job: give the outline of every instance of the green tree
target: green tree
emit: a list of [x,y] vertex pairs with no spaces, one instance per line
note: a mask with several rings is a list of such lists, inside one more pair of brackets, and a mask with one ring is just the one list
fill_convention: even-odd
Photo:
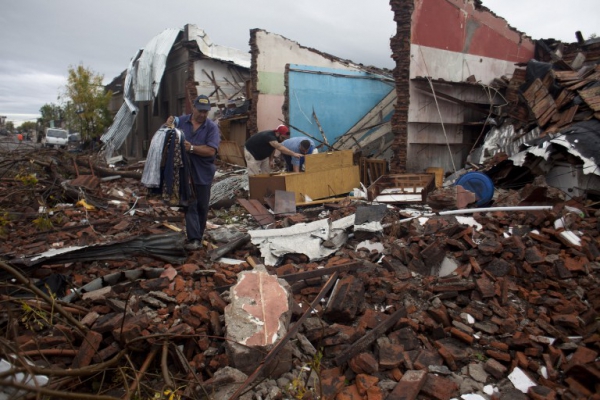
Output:
[[68,125],[71,130],[79,131],[82,135],[82,139],[86,140],[99,137],[110,124],[112,120],[108,107],[109,102],[112,95],[112,91],[106,91],[102,84],[103,76],[82,65],[75,67],[69,67],[66,89],[64,98],[65,102],[64,106],[65,116]]
[[41,116],[38,121],[42,127],[59,126],[63,118],[63,112],[62,108],[58,105],[53,103],[46,103],[39,109]]
[[27,122],[23,122],[20,127],[22,131],[28,132],[29,131],[35,131],[38,123],[30,121],[25,121]]
[[15,131],[14,123],[11,121],[7,121],[5,125],[5,127],[8,131],[13,132]]

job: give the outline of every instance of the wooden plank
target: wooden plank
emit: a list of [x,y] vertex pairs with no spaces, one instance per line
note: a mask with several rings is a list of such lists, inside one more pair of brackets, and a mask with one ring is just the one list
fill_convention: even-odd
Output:
[[536,79],[525,92],[524,95],[531,110],[540,126],[545,126],[550,121],[552,117],[557,111],[556,103],[546,88],[539,79]]
[[529,87],[523,92],[523,97],[529,102],[533,102],[538,91],[542,86],[542,84],[541,80],[537,79],[535,81],[531,83]]
[[555,76],[560,82],[576,80],[582,79],[581,78],[578,71],[554,71]]
[[553,98],[549,95],[547,95],[544,99],[542,103],[543,105],[544,103],[544,110],[542,114],[542,116],[549,114],[550,114],[550,117],[557,112],[556,104],[555,103]]
[[546,126],[551,119],[554,114],[556,114],[556,108],[554,107],[550,107],[546,109],[546,110],[541,116],[539,120],[539,124],[543,127]]
[[360,159],[360,170],[361,181],[367,186],[371,185],[374,182],[381,176],[386,174],[387,170],[387,160],[374,159],[364,158],[364,157]]
[[558,127],[562,127],[569,124],[573,122],[573,119],[579,107],[578,105],[574,105],[560,114],[560,117],[557,123]]
[[577,91],[587,105],[595,111],[600,111],[600,87],[593,87],[588,89]]
[[315,154],[305,156],[305,172],[315,172],[334,169],[353,165],[353,150],[342,150],[338,151]]
[[537,105],[538,104],[544,100],[548,95],[547,89],[546,91],[545,88],[540,88],[535,94],[535,96],[533,100],[533,104]]
[[573,118],[577,111],[579,107],[578,105],[574,105],[566,110],[554,114],[551,120],[555,125],[556,129],[569,124],[573,121]]
[[555,100],[556,105],[558,109],[560,109],[564,106],[569,103],[574,99],[575,95],[572,91],[565,89],[563,89],[560,93]]
[[275,218],[269,212],[258,200],[254,199],[249,199],[238,198],[237,200],[239,204],[247,210],[255,219],[261,226],[265,226],[271,224],[275,222]]
[[400,306],[394,313],[384,320],[378,325],[355,342],[347,349],[346,349],[334,359],[335,365],[341,366],[347,362],[356,355],[364,351],[382,335],[389,329],[393,327],[397,323],[399,319],[406,316],[407,311],[404,307]]
[[549,95],[548,97],[548,95],[538,101],[532,108],[532,111],[537,118],[542,117],[540,116],[547,112],[545,111],[552,108],[556,108],[555,104],[553,100]]
[[339,167],[339,168],[309,173],[309,172],[284,175],[286,190],[296,193],[296,203],[299,204],[307,201],[305,196],[309,196],[313,200],[336,196],[347,193],[360,186],[359,166],[352,166]]
[[550,72],[546,74],[542,80],[543,86],[547,89],[549,89],[552,85],[554,82],[554,78],[551,70]]
[[568,89],[571,90],[576,90],[589,84],[589,81],[583,80],[579,82],[565,87]]
[[242,151],[240,147],[236,142],[224,140],[220,142],[218,153],[221,160],[228,163],[245,167],[246,165],[244,156]]

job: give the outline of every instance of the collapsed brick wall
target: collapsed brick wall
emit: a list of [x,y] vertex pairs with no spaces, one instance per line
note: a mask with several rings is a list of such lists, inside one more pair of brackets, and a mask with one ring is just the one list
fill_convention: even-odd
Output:
[[198,83],[195,79],[194,65],[195,61],[191,55],[188,60],[187,71],[187,75],[185,83],[186,102],[185,106],[187,114],[192,112],[192,102],[198,95],[197,85]]
[[195,78],[195,62],[203,58],[200,54],[198,46],[195,41],[187,41],[183,42],[183,46],[187,51],[187,74],[185,80],[185,87],[184,87],[186,96],[184,108],[185,106],[185,113],[192,113],[192,102],[198,95],[198,83]]
[[390,173],[398,173],[406,171],[407,159],[408,133],[408,117],[410,73],[411,20],[415,2],[402,0],[390,0],[390,4],[391,8],[394,13],[394,19],[397,24],[397,31],[395,36],[390,40],[390,44],[392,52],[392,57],[396,63],[393,73],[397,96],[397,100],[391,122],[394,139],[392,146],[394,156],[390,162]]
[[282,110],[283,118],[286,124],[289,125],[289,99],[288,95],[289,81],[289,77],[290,65],[289,63],[285,65],[284,82],[284,102],[282,106]]
[[247,123],[247,132],[251,135],[258,131],[257,116],[257,106],[259,94],[257,85],[258,81],[258,72],[257,67],[259,50],[256,41],[256,35],[259,29],[252,29],[250,32],[250,41],[249,41],[251,57],[251,65],[250,69],[251,81],[251,102],[249,110],[249,117]]

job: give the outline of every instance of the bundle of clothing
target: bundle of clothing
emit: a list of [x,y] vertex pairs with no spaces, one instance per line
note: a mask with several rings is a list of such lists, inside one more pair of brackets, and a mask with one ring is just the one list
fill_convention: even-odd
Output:
[[178,129],[163,127],[153,135],[146,160],[142,176],[141,183],[149,189],[149,194],[160,196],[165,203],[171,206],[187,207],[191,200],[195,198],[194,187],[192,180],[189,156],[184,147],[184,133]]

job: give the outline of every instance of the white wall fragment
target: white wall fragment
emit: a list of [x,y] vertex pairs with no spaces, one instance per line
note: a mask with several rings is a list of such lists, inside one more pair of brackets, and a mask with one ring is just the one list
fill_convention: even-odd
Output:
[[517,389],[524,393],[527,393],[529,388],[537,385],[537,383],[530,378],[525,372],[518,367],[516,367],[509,375],[508,377],[515,387]]

